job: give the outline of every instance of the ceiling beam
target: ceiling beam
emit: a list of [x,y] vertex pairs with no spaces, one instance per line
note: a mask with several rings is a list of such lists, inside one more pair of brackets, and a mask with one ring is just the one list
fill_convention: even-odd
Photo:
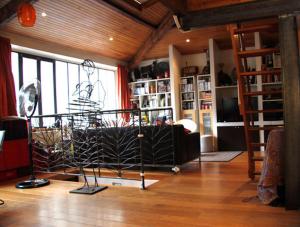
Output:
[[127,10],[121,7],[111,0],[96,0],[96,2],[97,2],[116,12],[117,12],[122,15],[136,22],[137,23],[147,27],[151,29],[156,29],[157,27],[156,25],[151,23],[147,21],[142,18],[141,18]]
[[166,15],[163,20],[157,29],[152,32],[148,38],[138,50],[136,54],[129,63],[128,66],[131,70],[132,69],[138,66],[138,64],[142,61],[144,57],[149,51],[165,34],[167,32],[173,27],[174,23],[173,17],[171,12]]
[[191,12],[187,15],[178,15],[178,20],[180,25],[176,26],[183,30],[188,30],[192,28],[196,28],[210,26],[221,25],[240,22],[265,18],[277,16],[283,14],[287,14],[296,12],[300,10],[300,0],[257,0],[259,1],[248,2],[239,4],[231,5],[215,8]]
[[149,0],[141,4],[142,8],[144,9],[150,7],[160,1],[158,0]]
[[187,12],[187,1],[185,0],[160,0],[160,1],[163,5],[169,9],[175,14],[185,15]]
[[39,0],[12,0],[10,1],[0,9],[0,26],[2,26],[8,22],[16,16],[18,9],[19,5],[23,3],[34,3],[38,1]]
[[133,0],[124,0],[128,5],[136,9],[141,11],[142,9],[142,4],[140,4]]

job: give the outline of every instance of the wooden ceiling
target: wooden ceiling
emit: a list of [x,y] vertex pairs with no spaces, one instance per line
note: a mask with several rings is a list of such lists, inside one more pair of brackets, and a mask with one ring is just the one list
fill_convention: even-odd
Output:
[[[3,31],[57,44],[93,53],[127,62],[131,60],[149,37],[168,13],[170,10],[158,1],[148,0],[156,3],[148,7],[141,10],[127,3],[129,1],[123,0],[111,0],[107,1],[101,0],[40,0],[34,4],[38,16],[36,24],[33,28],[25,28],[20,26],[16,17],[0,28],[0,32]],[[169,44],[173,44],[184,54],[191,54],[201,52],[208,48],[208,38],[215,38],[221,48],[226,48],[230,47],[230,36],[225,26],[212,27],[197,30],[186,33],[182,33],[175,27],[163,36],[144,57],[144,59],[167,57]],[[196,10],[220,6],[226,4],[234,4],[250,0],[187,0],[188,6],[188,10]],[[126,12],[125,13],[115,10],[102,2],[110,2]],[[40,17],[43,11],[47,12],[47,17]],[[6,4],[2,3],[9,0],[2,0],[0,3],[0,8]],[[151,25],[147,25],[138,22],[139,19]],[[188,37],[191,41],[189,44],[185,41]],[[114,41],[109,41],[109,37],[113,37]],[[131,18],[137,16],[137,21]],[[140,3],[148,2],[144,0]]]
[[[221,49],[227,49],[231,47],[230,35],[228,31],[226,26],[219,26],[215,27],[204,28],[185,33],[181,32],[176,28],[174,28],[165,35],[152,49],[145,57],[147,59],[152,59],[156,58],[165,57],[168,52],[168,48],[169,44],[173,44],[182,54],[192,54],[201,52],[205,52],[208,47],[208,39],[212,38],[216,39],[216,41]],[[186,39],[190,39],[190,42],[186,42]]]
[[9,2],[11,0],[1,0],[0,3],[0,8],[1,8]]
[[187,0],[187,10],[190,11],[202,10],[205,9],[214,8],[227,5],[236,4],[246,2],[255,1],[253,0]]

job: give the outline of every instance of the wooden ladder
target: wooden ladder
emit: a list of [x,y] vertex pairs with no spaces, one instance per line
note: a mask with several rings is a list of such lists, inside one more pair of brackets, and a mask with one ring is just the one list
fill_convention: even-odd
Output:
[[265,48],[246,50],[246,46],[245,41],[246,37],[251,35],[251,33],[259,32],[272,31],[277,28],[277,24],[267,24],[263,25],[247,27],[238,25],[231,25],[230,28],[232,43],[234,58],[237,74],[238,83],[239,103],[240,111],[243,117],[245,132],[245,137],[248,154],[248,174],[251,179],[255,179],[255,175],[259,175],[261,173],[256,170],[256,162],[261,162],[264,158],[260,150],[262,147],[266,148],[266,143],[255,141],[255,133],[263,132],[263,134],[279,126],[271,125],[265,125],[265,121],[261,121],[257,125],[255,122],[255,117],[263,119],[263,114],[268,113],[283,113],[283,108],[271,108],[265,109],[254,106],[252,101],[254,97],[262,97],[261,101],[267,96],[271,97],[275,95],[280,96],[282,101],[282,88],[278,89],[265,88],[262,84],[260,89],[250,82],[254,77],[256,82],[260,76],[260,81],[264,81],[265,77],[281,78],[281,68],[274,68],[262,69],[255,71],[248,71],[248,62],[250,57],[263,57],[270,54],[279,53],[279,49],[275,48]]

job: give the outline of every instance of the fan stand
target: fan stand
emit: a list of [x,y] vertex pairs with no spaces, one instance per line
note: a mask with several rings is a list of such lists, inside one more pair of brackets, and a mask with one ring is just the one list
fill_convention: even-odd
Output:
[[28,130],[28,148],[29,152],[30,168],[31,175],[29,179],[30,180],[23,181],[16,184],[16,188],[21,189],[35,188],[45,186],[50,184],[50,181],[47,179],[38,179],[35,177],[33,165],[33,157],[32,138],[32,129],[31,118],[35,111],[37,104],[38,99],[38,95],[36,95],[35,99],[35,103],[33,112],[32,112],[31,116],[27,116]]

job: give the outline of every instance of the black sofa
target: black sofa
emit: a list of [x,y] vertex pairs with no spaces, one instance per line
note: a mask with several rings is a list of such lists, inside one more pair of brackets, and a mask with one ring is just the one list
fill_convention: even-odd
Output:
[[138,127],[113,127],[90,129],[85,130],[79,129],[74,129],[73,133],[75,157],[76,163],[86,166],[92,164],[101,164],[101,166],[110,167],[108,166],[130,167],[141,164],[141,154],[140,149],[142,150],[143,162],[145,166],[154,167],[175,166],[180,165],[200,157],[200,133],[186,133],[182,125],[164,125],[162,126],[141,126],[141,133],[145,136],[140,140],[138,137],[139,132]]

